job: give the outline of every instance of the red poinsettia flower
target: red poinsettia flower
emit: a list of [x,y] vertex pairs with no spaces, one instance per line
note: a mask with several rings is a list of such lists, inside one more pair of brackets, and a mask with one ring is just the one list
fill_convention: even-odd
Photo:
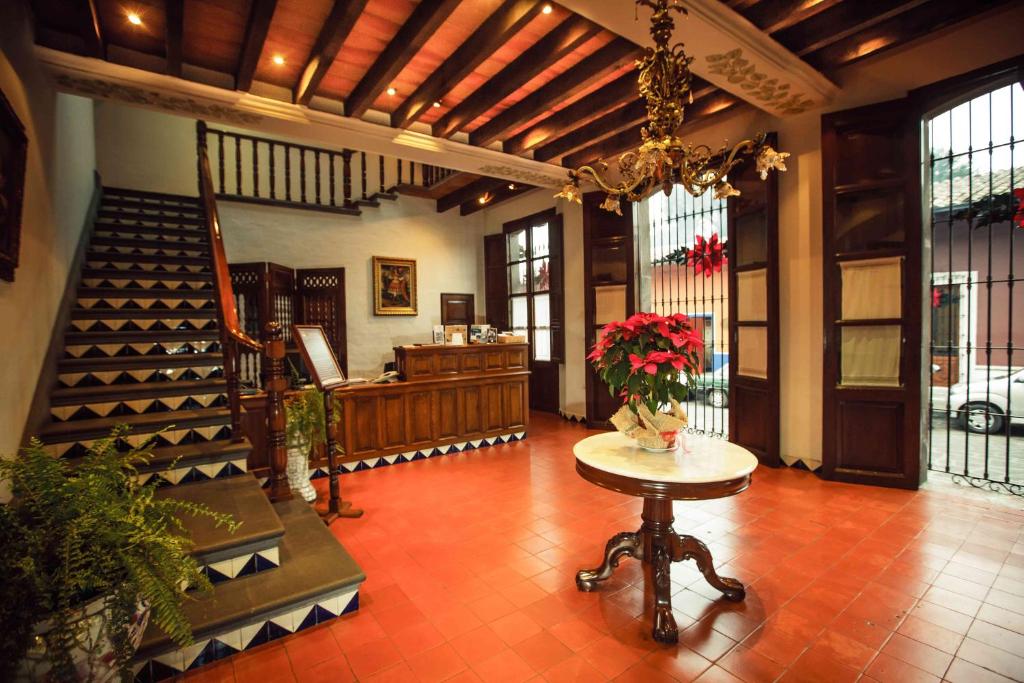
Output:
[[646,357],[641,357],[635,354],[630,354],[629,357],[631,365],[631,370],[634,375],[637,372],[641,369],[648,374],[653,375],[657,374],[658,370],[657,364],[649,361]]
[[941,292],[938,287],[933,287],[932,294],[932,299],[931,304],[933,308],[939,308],[941,305]]
[[723,250],[723,245],[719,240],[718,233],[714,233],[706,241],[703,236],[698,235],[695,239],[694,246],[690,251],[690,260],[696,274],[704,272],[706,277],[711,277],[713,272],[720,272],[723,265],[727,260]]
[[1024,188],[1016,188],[1012,191],[1015,198],[1016,198],[1018,203],[1013,221],[1016,227],[1024,229]]

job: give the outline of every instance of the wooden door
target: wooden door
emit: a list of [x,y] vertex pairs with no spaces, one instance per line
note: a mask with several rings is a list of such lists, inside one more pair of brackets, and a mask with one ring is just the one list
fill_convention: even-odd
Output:
[[830,114],[822,117],[824,334],[823,473],[829,479],[915,489],[923,479],[925,458],[921,458],[921,329],[922,305],[920,177],[920,119],[906,98]]
[[[780,392],[779,371],[778,174],[772,173],[762,182],[752,161],[748,161],[729,174],[729,180],[742,194],[728,200],[729,324],[729,439],[753,452],[764,465],[779,466],[779,408]],[[771,144],[778,145],[773,135],[770,139]]]
[[484,236],[485,270],[485,308],[486,322],[500,331],[509,331],[508,290],[506,267],[506,241],[504,233]]

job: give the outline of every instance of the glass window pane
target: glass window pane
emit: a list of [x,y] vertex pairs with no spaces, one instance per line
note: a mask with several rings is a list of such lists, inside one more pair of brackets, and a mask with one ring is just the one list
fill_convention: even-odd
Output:
[[509,292],[512,294],[525,293],[527,290],[527,262],[522,262],[508,266],[509,278]]
[[835,248],[838,253],[897,248],[902,247],[905,237],[903,199],[901,193],[879,192],[862,193],[858,192],[839,195],[836,204],[836,217]]
[[736,244],[737,266],[740,266],[767,261],[766,224],[764,212],[753,213],[737,218],[734,230]]
[[534,326],[538,327],[550,327],[550,299],[549,295],[545,294],[533,297]]
[[754,271],[737,272],[737,321],[767,321],[767,302],[766,269],[759,269]]
[[738,327],[738,346],[737,351],[738,361],[737,370],[738,374],[751,377],[767,378],[767,327]]
[[551,333],[550,329],[535,329],[534,339],[533,356],[536,360],[547,361],[551,360]]
[[897,325],[886,325],[882,326],[847,326],[840,329],[841,379],[839,383],[843,386],[899,386],[899,376],[901,345],[901,327]]
[[526,258],[526,230],[518,230],[507,235],[507,247],[508,261],[511,262],[522,260]]
[[847,320],[890,318],[901,318],[901,271],[902,259],[898,257],[890,258],[840,262],[842,298],[841,318]]
[[532,242],[532,257],[547,256],[549,253],[549,227],[547,223],[533,227],[531,236]]
[[511,310],[510,321],[513,328],[518,329],[526,328],[528,324],[528,320],[527,297],[515,297],[511,299]]
[[546,291],[550,290],[550,268],[549,259],[545,258],[531,261],[532,277],[532,290],[535,292]]

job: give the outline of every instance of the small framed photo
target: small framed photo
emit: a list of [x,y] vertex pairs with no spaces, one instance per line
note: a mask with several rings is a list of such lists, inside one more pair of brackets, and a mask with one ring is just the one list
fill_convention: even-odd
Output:
[[487,331],[486,338],[486,343],[497,343],[498,332],[497,328],[493,327],[489,327]]
[[475,325],[470,325],[469,336],[470,343],[486,343],[487,333],[490,328],[490,326],[486,324],[479,325],[473,324]]
[[433,325],[433,335],[432,339],[434,344],[444,344],[445,340],[444,325]]
[[418,314],[417,303],[416,263],[415,259],[392,258],[373,256],[374,295],[374,314],[382,316],[387,315],[409,315],[414,316]]
[[445,344],[456,345],[465,345],[468,334],[468,327],[465,325],[445,325],[444,330]]

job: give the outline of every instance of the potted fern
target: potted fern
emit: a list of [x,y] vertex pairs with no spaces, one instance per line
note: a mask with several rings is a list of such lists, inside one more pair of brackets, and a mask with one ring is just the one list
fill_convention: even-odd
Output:
[[[288,449],[287,474],[290,488],[302,496],[305,501],[312,502],[318,496],[309,479],[309,461],[312,451],[315,446],[326,442],[325,415],[322,392],[310,385],[287,397],[285,403],[287,425],[286,430],[286,441]],[[332,426],[340,420],[341,406],[339,399],[334,395],[332,404],[333,412],[333,421]]]
[[4,550],[0,564],[0,680],[108,681],[116,677],[131,680],[130,662],[150,619],[180,646],[192,643],[191,629],[183,609],[190,587],[204,592],[212,587],[189,552],[191,543],[179,518],[184,514],[207,517],[233,531],[238,526],[231,518],[190,502],[158,497],[156,483],[139,484],[138,468],[151,459],[152,439],[124,453],[117,449],[129,430],[122,425],[92,446],[89,453],[76,464],[51,456],[36,439],[16,457],[0,460],[0,477],[9,484],[14,498],[0,509],[0,537]]

